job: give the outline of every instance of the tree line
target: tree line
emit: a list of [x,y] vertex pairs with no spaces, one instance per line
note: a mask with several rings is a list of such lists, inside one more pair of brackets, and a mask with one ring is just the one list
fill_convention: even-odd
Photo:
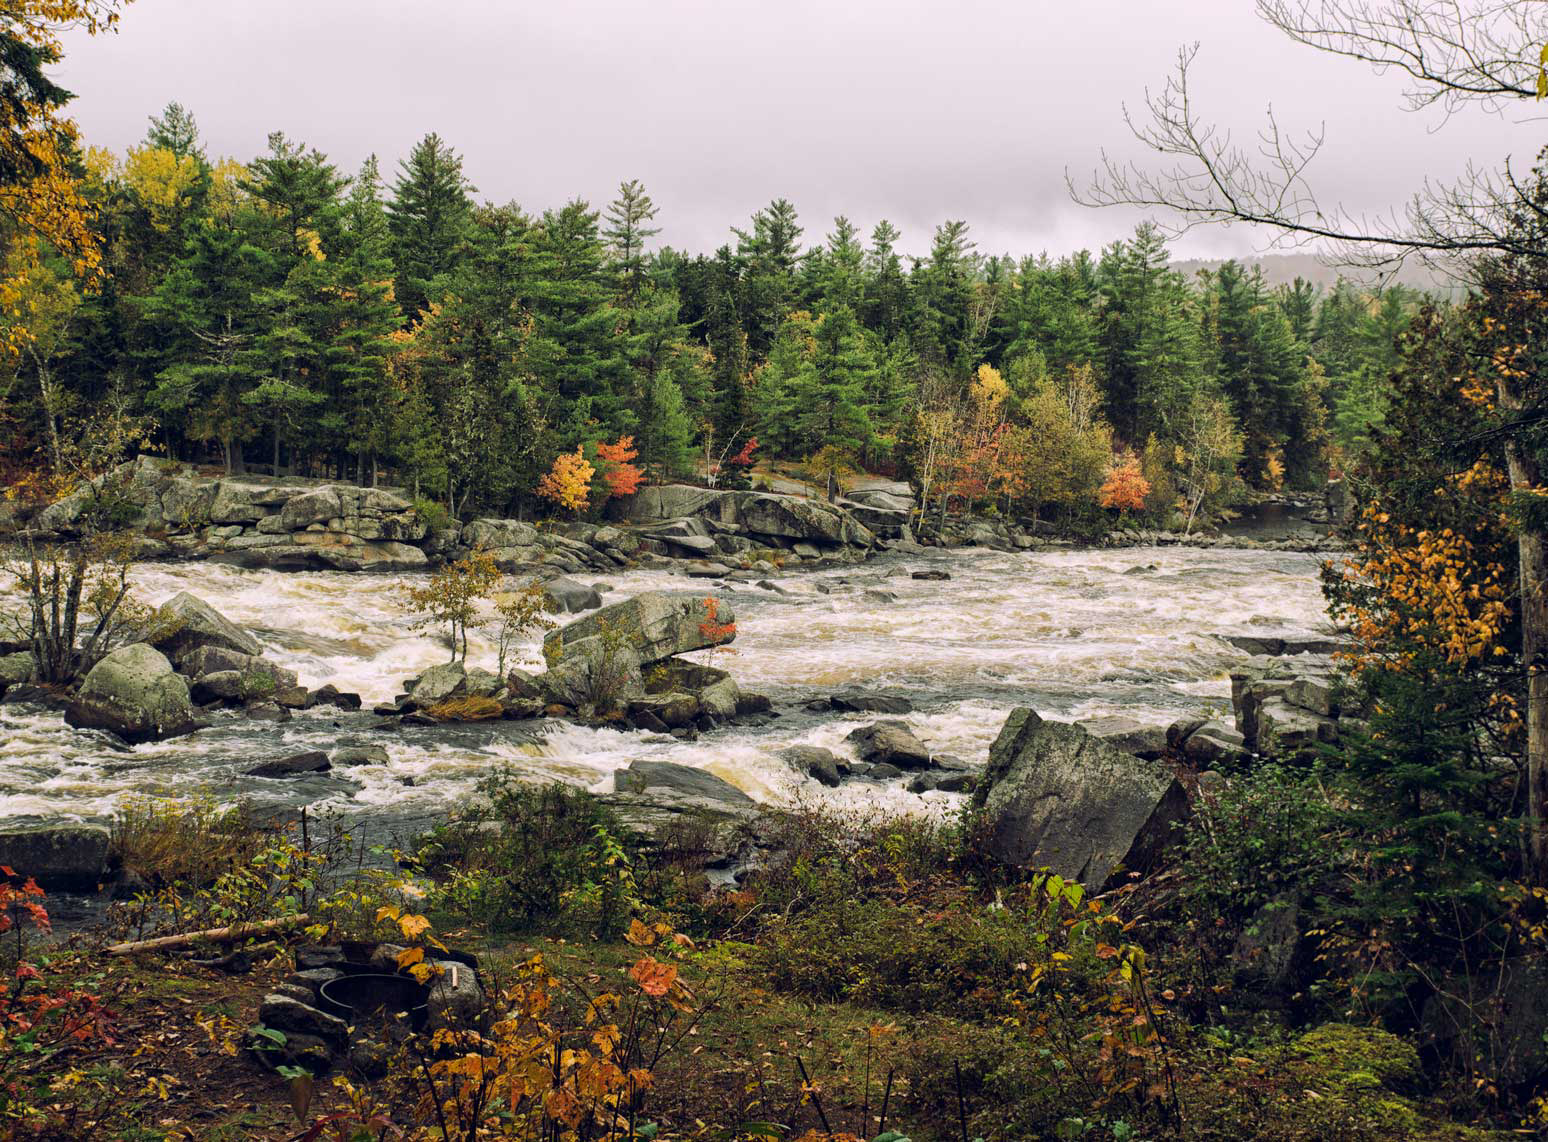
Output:
[[250,163],[208,158],[192,114],[172,103],[123,156],[88,148],[77,168],[103,258],[96,287],[84,286],[60,252],[20,233],[11,240],[6,271],[18,294],[4,319],[27,330],[3,377],[4,453],[13,470],[60,463],[60,433],[90,410],[111,406],[153,419],[165,454],[224,467],[400,483],[450,509],[521,513],[543,504],[539,486],[577,449],[600,481],[609,467],[598,446],[634,454],[652,478],[728,478],[752,457],[803,462],[832,485],[850,468],[911,477],[933,503],[1077,517],[1096,508],[1115,471],[1141,469],[1143,508],[1160,520],[1196,514],[1242,488],[1311,487],[1364,448],[1384,414],[1383,382],[1396,361],[1395,339],[1422,301],[1408,288],[1269,286],[1257,271],[1232,262],[1189,278],[1169,268],[1165,239],[1150,225],[1092,255],[1013,257],[978,252],[965,221],[943,222],[923,257],[899,252],[900,232],[884,220],[864,236],[847,217],[810,242],[793,205],[777,198],[711,255],[654,246],[658,208],[634,180],[600,211],[579,200],[539,213],[478,201],[455,150],[433,133],[417,143],[388,182],[374,158],[349,175],[316,150],[277,133]]

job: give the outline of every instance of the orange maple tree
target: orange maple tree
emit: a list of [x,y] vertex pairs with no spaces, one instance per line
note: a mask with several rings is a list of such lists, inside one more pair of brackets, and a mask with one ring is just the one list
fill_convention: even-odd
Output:
[[1116,508],[1122,511],[1140,511],[1144,509],[1146,498],[1150,493],[1151,485],[1143,475],[1139,458],[1131,453],[1125,453],[1113,464],[1099,493],[1099,501],[1104,508]]
[[606,494],[602,499],[634,495],[644,478],[644,471],[633,462],[639,455],[632,435],[621,435],[616,443],[598,442],[595,447],[601,478]]

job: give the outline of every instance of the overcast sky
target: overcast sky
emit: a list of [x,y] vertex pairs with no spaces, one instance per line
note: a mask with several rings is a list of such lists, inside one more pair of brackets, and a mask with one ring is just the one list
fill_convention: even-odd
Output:
[[[1422,179],[1535,149],[1541,131],[1520,121],[1475,115],[1446,124],[1399,110],[1401,80],[1295,46],[1257,19],[1249,0],[378,0],[135,0],[115,36],[70,38],[59,79],[79,96],[73,108],[87,142],[120,150],[142,139],[147,118],[173,99],[195,111],[210,154],[250,159],[275,129],[318,147],[347,170],[375,152],[389,175],[416,138],[436,130],[461,152],[480,197],[537,210],[580,196],[600,206],[625,178],[641,178],[660,208],[661,243],[712,251],[759,206],[780,195],[797,204],[810,243],[843,212],[865,230],[885,216],[903,231],[905,250],[921,252],[940,220],[967,218],[982,252],[1060,252],[1104,243],[1133,227],[1134,216],[1081,208],[1068,199],[1064,172],[1089,173],[1101,148],[1133,154],[1121,109],[1164,81],[1180,44],[1201,41],[1194,96],[1211,117],[1250,133],[1271,102],[1283,122],[1329,129],[1329,144],[1313,173],[1322,195],[1368,211],[1400,203]],[[1243,231],[1206,230],[1185,238],[1180,257],[1248,254],[1267,240]]]

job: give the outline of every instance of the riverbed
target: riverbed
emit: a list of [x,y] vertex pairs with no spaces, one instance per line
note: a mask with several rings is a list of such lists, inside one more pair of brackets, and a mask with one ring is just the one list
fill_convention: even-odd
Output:
[[[0,704],[0,818],[100,819],[122,799],[135,794],[205,795],[291,809],[305,804],[347,816],[431,817],[469,796],[481,776],[503,766],[532,779],[556,779],[606,792],[615,770],[641,757],[703,767],[767,803],[817,802],[871,809],[939,808],[953,803],[952,795],[858,782],[831,791],[795,774],[778,754],[802,743],[844,751],[844,734],[875,716],[807,711],[812,698],[853,690],[904,695],[916,708],[906,721],[930,748],[980,766],[1009,709],[1026,704],[1053,718],[1075,720],[1116,713],[1162,725],[1188,713],[1230,714],[1229,670],[1245,656],[1218,636],[1241,633],[1316,636],[1330,634],[1318,581],[1319,556],[1281,552],[1168,547],[1000,553],[975,548],[908,556],[887,554],[863,566],[775,577],[773,587],[707,584],[663,571],[629,571],[599,579],[608,604],[647,590],[696,591],[726,599],[735,607],[738,633],[732,648],[713,657],[745,690],[769,695],[779,716],[763,725],[725,727],[690,743],[661,735],[559,724],[506,723],[382,729],[376,716],[328,709],[300,712],[287,724],[255,723],[228,711],[194,735],[126,750],[98,734],[70,729],[55,711]],[[329,682],[362,695],[366,706],[393,699],[404,679],[449,656],[434,633],[415,631],[402,593],[414,576],[258,571],[190,562],[144,566],[136,572],[137,596],[154,604],[186,589],[257,634],[268,657],[294,670],[309,688]],[[266,760],[343,745],[381,745],[390,761],[301,778],[263,779],[241,773]],[[494,669],[494,646],[475,634],[468,663]],[[541,670],[537,637],[522,649],[525,666]],[[949,571],[950,581],[915,581],[913,570]]]

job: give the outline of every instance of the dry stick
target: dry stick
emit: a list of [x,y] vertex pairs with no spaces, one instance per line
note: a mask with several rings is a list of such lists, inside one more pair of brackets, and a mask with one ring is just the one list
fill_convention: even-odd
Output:
[[886,1127],[890,1097],[895,1070],[889,1068],[884,1091],[884,1096],[882,1104],[878,1129],[879,1134],[886,1133]]
[[308,913],[299,914],[243,925],[237,925],[111,945],[104,949],[105,955],[122,956],[143,952],[185,948],[203,940],[222,943],[234,943],[252,936],[303,925],[309,921]]
[[820,1097],[809,1077],[801,1057],[797,1054],[796,1059],[797,1066],[804,1085],[811,1095],[813,1103],[825,1133],[831,1135],[832,1131],[821,1103]]
[[956,1089],[959,1111],[959,1118],[962,1135],[962,1142],[970,1142],[968,1131],[965,1103],[962,1086],[960,1063],[954,1060],[954,1069]]

